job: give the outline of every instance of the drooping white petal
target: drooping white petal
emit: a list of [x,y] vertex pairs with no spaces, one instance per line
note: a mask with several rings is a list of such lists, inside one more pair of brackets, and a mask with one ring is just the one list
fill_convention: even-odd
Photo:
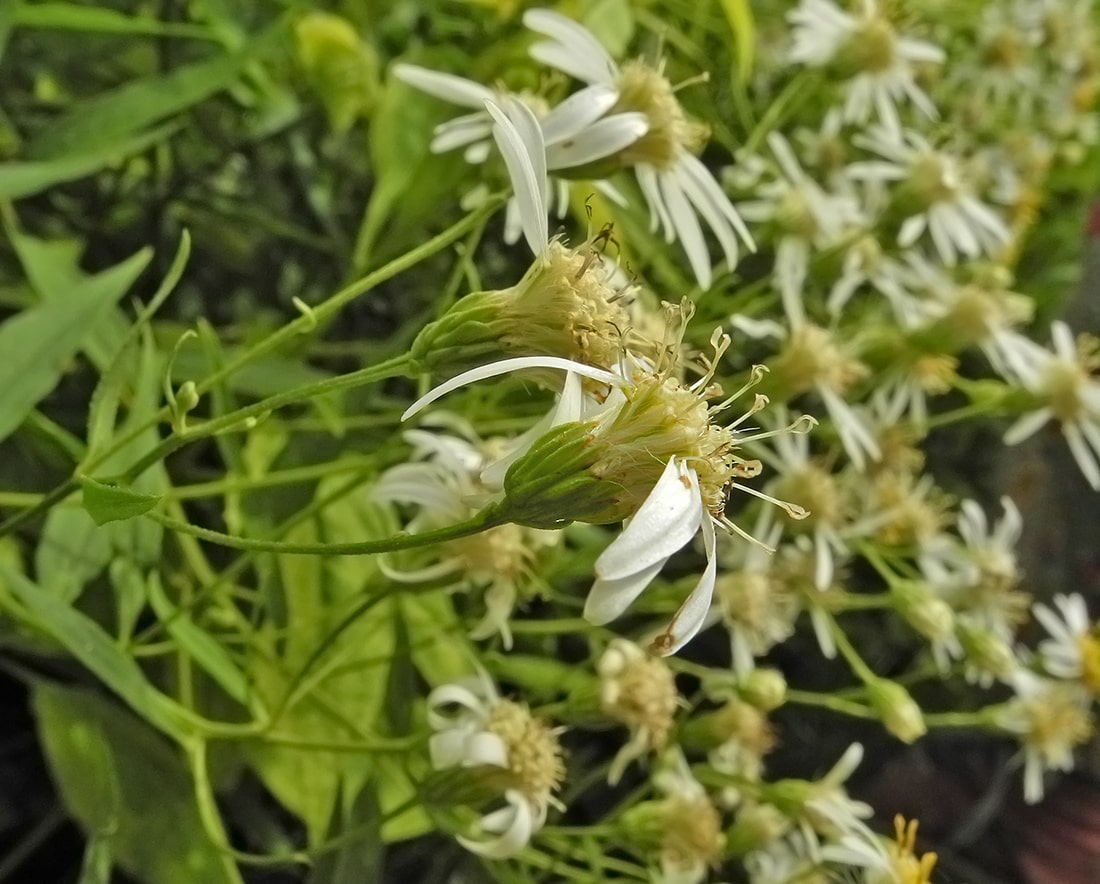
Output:
[[534,255],[541,255],[545,251],[549,237],[546,153],[538,121],[533,112],[517,99],[509,98],[503,108],[490,99],[485,102],[485,108],[494,119],[493,135],[506,165],[518,205],[524,235]]
[[506,792],[507,806],[484,816],[479,822],[480,830],[499,836],[494,838],[482,839],[457,836],[456,840],[467,850],[490,859],[505,859],[515,855],[527,845],[536,827],[534,810],[521,794],[513,790]]
[[717,565],[715,529],[709,515],[704,513],[701,522],[701,526],[707,562],[704,572],[699,581],[676,613],[667,630],[672,641],[668,648],[661,650],[662,655],[675,654],[692,638],[699,632],[705,621],[711,605],[716,579],[716,569]]
[[548,356],[533,356],[505,359],[466,371],[434,388],[411,405],[402,415],[403,422],[448,393],[477,381],[523,370],[541,368],[575,372],[580,375],[613,386],[618,386],[624,381],[621,377],[613,373],[564,358]]
[[584,618],[593,624],[602,625],[615,619],[627,609],[648,585],[665,564],[666,559],[660,559],[645,568],[617,579],[609,579],[597,578],[587,596],[583,614]]
[[481,110],[485,100],[494,100],[494,92],[483,85],[459,76],[432,70],[408,63],[397,63],[392,68],[393,74],[401,80],[424,92],[451,103]]
[[596,560],[594,568],[597,576],[605,580],[616,580],[651,567],[654,562],[663,561],[688,543],[699,529],[703,513],[703,504],[696,474],[672,457],[655,486],[620,535]]

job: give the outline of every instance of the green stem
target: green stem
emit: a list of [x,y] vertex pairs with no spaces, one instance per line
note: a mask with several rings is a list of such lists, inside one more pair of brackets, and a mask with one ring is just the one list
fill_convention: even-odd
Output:
[[489,505],[469,520],[440,529],[412,534],[402,534],[389,538],[346,543],[294,543],[271,540],[243,538],[196,526],[153,511],[144,514],[170,530],[218,545],[240,550],[289,554],[354,556],[375,554],[422,547],[472,535],[503,524],[511,520],[501,505]]
[[[231,476],[220,480],[176,486],[165,495],[165,499],[188,500],[225,495],[306,482],[346,472],[367,471],[376,465],[370,458],[344,458],[330,463],[320,463],[272,471],[260,476]],[[4,499],[0,493],[0,503]]]
[[831,614],[828,613],[832,635],[838,649],[856,676],[865,684],[872,684],[880,679],[875,675],[856,650],[839,624]]
[[793,689],[788,689],[787,698],[789,702],[818,707],[852,717],[868,719],[877,719],[877,715],[873,710],[865,706],[833,695]]
[[126,470],[122,477],[124,482],[131,482],[148,468],[188,443],[212,436],[239,426],[279,408],[343,390],[365,385],[408,373],[413,369],[413,363],[409,356],[401,355],[382,363],[347,374],[302,385],[264,399],[171,435],[149,451]]
[[[307,333],[356,298],[449,246],[484,222],[500,205],[502,198],[489,201],[438,235],[336,293],[306,314],[295,319],[229,362],[217,371],[197,384],[196,390],[200,395],[261,356],[279,348],[301,334]],[[79,488],[78,476],[92,474],[94,470],[136,439],[149,428],[170,417],[170,409],[163,407],[148,419],[139,423],[114,440],[112,444],[80,465],[74,475],[46,494],[37,504],[10,517],[0,525],[0,537],[5,536],[19,526],[36,517]]]

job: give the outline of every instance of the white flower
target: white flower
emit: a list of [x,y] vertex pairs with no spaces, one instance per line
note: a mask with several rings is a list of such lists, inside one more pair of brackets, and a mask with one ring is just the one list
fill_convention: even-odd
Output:
[[662,761],[662,765],[653,778],[654,785],[664,796],[660,802],[662,827],[660,854],[660,874],[654,884],[701,884],[707,876],[708,868],[718,860],[725,845],[721,817],[703,787],[694,776],[681,750],[677,747],[668,751]]
[[873,815],[873,810],[867,803],[851,799],[843,785],[858,766],[863,756],[862,744],[852,743],[829,772],[817,782],[799,784],[804,792],[795,822],[806,843],[809,856],[820,861],[822,839],[835,841],[851,833],[870,835],[870,831],[863,821]]
[[[466,438],[422,429],[407,430],[404,436],[413,448],[413,461],[393,466],[382,474],[370,494],[377,500],[415,506],[417,511],[406,527],[412,533],[440,528],[469,519],[500,492],[498,475],[503,475],[496,459],[488,455],[488,445],[478,439],[462,419],[437,413],[436,421],[449,423],[465,433]],[[560,540],[558,532],[541,530],[507,523],[433,547],[426,554],[432,557],[430,563],[413,568],[393,567],[384,556],[379,561],[380,569],[391,579],[405,584],[451,579],[453,588],[483,591],[486,611],[481,620],[470,631],[471,638],[483,639],[499,632],[505,648],[511,648],[510,618],[517,599],[529,594],[538,585],[537,564],[539,554]],[[508,442],[501,451],[506,459],[516,443]]]
[[991,631],[1003,640],[1009,641],[1026,615],[1027,596],[1017,589],[1022,577],[1015,552],[1022,532],[1022,520],[1018,509],[1011,498],[1001,497],[1003,516],[991,527],[982,507],[972,500],[962,500],[957,518],[958,539],[946,534],[940,534],[925,546],[918,558],[919,567],[927,583],[957,611],[967,614],[972,622]]
[[998,725],[1019,738],[1024,754],[1024,797],[1029,804],[1042,800],[1044,789],[1044,774],[1051,770],[1070,771],[1074,765],[1074,749],[1087,741],[1094,728],[1089,693],[1076,683],[1051,680],[1021,669],[1013,677],[1012,682],[1016,697],[1000,709],[997,719]]
[[557,803],[553,796],[565,774],[557,732],[531,716],[525,707],[499,697],[493,684],[483,675],[477,679],[437,687],[428,697],[428,722],[433,732],[429,742],[429,752],[434,769],[493,767],[504,770],[506,786],[501,797],[504,804],[480,817],[469,835],[459,835],[457,839],[468,850],[493,859],[507,858],[521,851],[545,822],[549,806]]
[[[578,92],[553,108],[547,108],[541,100],[492,89],[462,77],[400,62],[392,68],[396,77],[435,97],[474,111],[436,126],[430,148],[436,154],[464,147],[464,158],[471,163],[483,163],[490,155],[495,116],[491,108],[504,106],[515,119],[519,117],[513,106],[518,104],[526,110],[544,146],[541,167],[543,206],[556,207],[560,217],[568,207],[568,181],[556,178],[548,191],[547,172],[589,164],[619,151],[644,135],[649,126],[643,114],[636,113],[606,114],[618,98],[615,91],[603,85],[594,85]],[[517,241],[520,230],[517,218],[518,206],[512,199],[508,205],[505,230],[506,242]],[[603,192],[619,202],[621,198],[611,187],[598,187]],[[508,168],[514,186],[517,179],[510,164]]]
[[630,729],[630,738],[617,753],[608,770],[608,782],[615,786],[628,765],[648,752],[664,748],[680,701],[672,671],[664,660],[651,656],[634,643],[622,638],[616,638],[611,641],[598,662],[597,669],[600,680],[600,703],[602,711],[611,718],[624,724]]
[[730,323],[745,334],[758,339],[769,337],[783,341],[784,347],[772,363],[772,368],[788,387],[787,393],[792,396],[812,391],[821,398],[848,457],[858,470],[865,470],[868,460],[877,461],[881,456],[881,451],[874,437],[869,419],[864,412],[846,401],[849,390],[866,375],[867,369],[836,336],[826,329],[806,320],[798,306],[786,326],[772,319],[759,320],[737,314],[730,316]]
[[902,222],[897,239],[899,247],[909,248],[927,232],[937,253],[945,265],[957,264],[960,255],[969,258],[995,254],[1010,241],[1010,231],[1003,219],[975,195],[965,167],[958,158],[946,152],[934,149],[924,137],[913,131],[896,132],[877,130],[855,140],[857,144],[880,156],[883,160],[852,163],[846,173],[854,180],[879,184],[904,181],[917,210]]
[[1053,352],[1036,347],[1032,350],[1032,358],[1020,370],[1021,381],[1028,390],[1040,397],[1044,404],[1036,410],[1022,417],[1007,430],[1004,437],[1006,444],[1014,445],[1031,436],[1052,419],[1059,421],[1063,435],[1078,466],[1092,488],[1100,490],[1100,382],[1091,374],[1097,366],[1096,346],[1091,344],[1079,349],[1068,326],[1059,320],[1051,325]]
[[637,179],[649,207],[651,228],[662,227],[667,241],[680,240],[700,287],[708,288],[712,279],[712,265],[699,221],[702,217],[718,240],[729,267],[736,266],[738,255],[737,237],[752,249],[752,238],[733,205],[705,166],[691,151],[700,140],[700,129],[687,122],[671,87],[660,71],[637,61],[620,67],[590,32],[581,25],[548,9],[530,9],[523,15],[526,26],[548,39],[539,40],[529,50],[535,59],[589,84],[591,88],[600,86],[614,90],[619,99],[615,109],[645,113],[650,128],[620,159],[633,165]]
[[1045,671],[1058,678],[1078,680],[1095,693],[1100,693],[1100,647],[1084,598],[1077,593],[1066,595],[1059,594],[1054,597],[1054,609],[1038,602],[1032,608],[1035,617],[1051,636],[1039,643],[1038,650]]
[[781,174],[776,180],[759,185],[755,191],[757,199],[740,205],[740,212],[747,220],[759,222],[770,221],[777,225],[780,233],[776,247],[774,275],[788,316],[801,314],[803,290],[812,249],[825,249],[835,244],[845,230],[863,222],[856,200],[849,194],[827,192],[805,173],[786,139],[778,132],[772,131],[767,138]]
[[[726,427],[712,421],[739,393],[717,406],[707,406],[707,399],[717,394],[711,384],[713,368],[689,387],[640,359],[624,367],[621,375],[555,357],[526,357],[500,361],[452,378],[424,396],[405,412],[404,420],[444,394],[472,382],[526,368],[548,368],[569,371],[564,392],[545,429],[571,423],[584,430],[584,441],[594,452],[583,476],[606,489],[607,501],[598,511],[605,522],[610,514],[627,520],[625,529],[595,561],[596,580],[586,602],[585,617],[601,625],[622,614],[659,572],[667,560],[702,532],[706,563],[703,575],[651,648],[663,656],[679,650],[705,624],[716,580],[715,523],[741,535],[745,533],[723,515],[728,492],[737,489],[782,507],[792,518],[805,518],[803,508],[782,502],[735,481],[758,473],[759,463],[742,459],[735,453],[740,444],[780,432],[805,430],[817,422],[801,417],[793,426],[765,433],[740,435],[734,429],[766,405],[766,397],[758,397],[750,410]],[[581,396],[579,377],[586,377],[610,386],[601,402]],[[714,367],[730,341],[716,331]]]
[[838,65],[854,71],[845,84],[846,96],[844,114],[846,121],[863,124],[875,113],[882,125],[892,132],[901,132],[897,106],[900,100],[906,99],[929,119],[936,119],[935,106],[915,82],[914,67],[922,63],[941,63],[944,59],[943,51],[930,43],[898,34],[888,19],[879,11],[875,0],[862,0],[855,15],[843,11],[829,0],[802,0],[798,7],[786,15],[792,27],[793,45],[789,56],[791,61],[814,67]]

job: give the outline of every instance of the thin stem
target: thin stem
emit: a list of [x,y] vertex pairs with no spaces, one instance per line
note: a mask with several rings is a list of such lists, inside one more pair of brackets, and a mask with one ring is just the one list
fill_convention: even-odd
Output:
[[169,530],[189,535],[214,544],[246,551],[290,554],[352,556],[377,554],[421,547],[476,534],[509,521],[507,514],[500,505],[490,505],[470,519],[445,528],[412,534],[402,534],[389,538],[347,543],[299,543],[238,537],[187,523],[154,511],[144,514]]
[[830,629],[837,647],[853,672],[864,684],[871,684],[880,680],[864,661],[834,617],[826,612],[829,619]]
[[787,689],[787,701],[804,705],[824,708],[834,712],[852,717],[867,719],[874,719],[878,718],[877,714],[870,708],[834,695],[794,689]]
[[357,386],[361,386],[407,373],[414,367],[412,361],[406,354],[373,366],[343,375],[303,385],[274,395],[169,436],[139,459],[124,472],[122,479],[131,482],[148,468],[188,443],[212,436],[235,427],[248,427],[250,421],[279,408]]

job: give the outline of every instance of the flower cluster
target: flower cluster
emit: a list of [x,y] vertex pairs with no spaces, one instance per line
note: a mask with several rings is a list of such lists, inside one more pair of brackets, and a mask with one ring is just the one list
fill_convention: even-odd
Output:
[[[505,649],[552,657],[561,647],[535,637],[580,629],[588,655],[569,644],[576,669],[550,685],[505,655],[496,671],[505,685],[543,697],[563,722],[617,732],[601,783],[649,775],[643,798],[607,822],[655,880],[697,882],[734,860],[752,882],[811,880],[847,868],[866,881],[930,882],[936,855],[917,851],[916,824],[897,818],[893,839],[875,833],[872,807],[846,791],[864,751],[852,739],[835,746],[837,765],[819,780],[770,774],[770,758],[784,738],[771,713],[796,701],[878,722],[891,737],[912,744],[947,719],[926,708],[932,680],[955,679],[974,701],[968,723],[1020,743],[1025,798],[1038,800],[1047,771],[1068,770],[1091,729],[1100,675],[1100,647],[1080,596],[1032,606],[1019,552],[1025,519],[1009,495],[987,516],[989,488],[968,474],[942,485],[926,467],[932,428],[948,436],[975,416],[1015,418],[996,432],[1014,446],[1054,421],[1088,485],[1100,489],[1100,387],[1096,341],[1055,320],[1049,350],[1027,331],[1037,312],[1021,256],[1051,169],[1073,166],[1094,140],[1095,51],[1065,28],[1094,31],[1073,2],[992,2],[952,23],[935,22],[920,4],[902,17],[895,3],[803,0],[760,30],[760,65],[731,103],[762,95],[770,103],[735,140],[667,76],[679,62],[613,53],[585,26],[546,8],[523,13],[525,58],[491,85],[403,62],[392,71],[404,84],[469,111],[435,127],[432,151],[460,150],[479,175],[468,195],[482,200],[489,184],[507,188],[503,241],[525,241],[533,260],[517,284],[461,296],[417,335],[410,357],[436,384],[404,413],[408,420],[462,389],[471,414],[491,396],[515,396],[519,380],[533,400],[506,442],[485,447],[469,429],[462,443],[425,429],[410,431],[413,461],[390,469],[378,485],[378,498],[413,507],[410,532],[486,517],[493,528],[386,568],[393,580],[451,579],[450,587],[485,588],[487,612],[468,634],[478,642],[500,633]],[[546,818],[548,799],[508,787],[462,842],[487,856],[515,855]],[[806,659],[850,684],[843,693],[787,690],[788,679],[807,676]],[[590,223],[579,247],[551,231],[551,220]],[[466,755],[434,758],[437,767],[486,763],[471,735]],[[1033,653],[1021,644],[1032,615],[1051,634]],[[458,731],[485,734],[486,715],[460,717]],[[657,258],[661,238],[679,244],[678,259]],[[699,680],[697,698],[685,699],[679,674]],[[529,604],[536,586],[550,599],[550,614]],[[589,193],[600,201],[598,232],[591,231]],[[596,528],[623,523],[611,539]],[[1066,63],[1048,63],[1057,45]]]

